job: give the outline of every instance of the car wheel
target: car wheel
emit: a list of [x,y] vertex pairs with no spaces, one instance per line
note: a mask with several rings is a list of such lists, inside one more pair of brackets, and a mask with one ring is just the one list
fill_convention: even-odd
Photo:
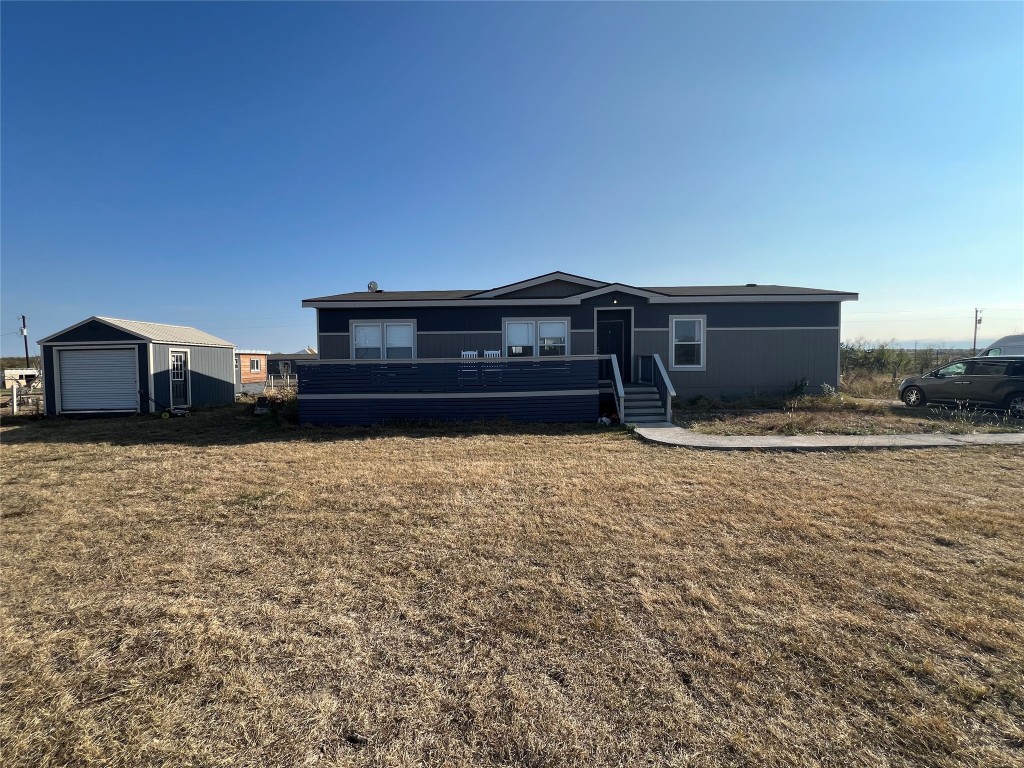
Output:
[[1007,398],[1006,403],[1006,407],[1007,415],[1014,418],[1024,418],[1024,393],[1014,393]]
[[925,397],[923,392],[919,387],[911,386],[904,391],[902,397],[904,403],[909,407],[918,407],[925,404]]

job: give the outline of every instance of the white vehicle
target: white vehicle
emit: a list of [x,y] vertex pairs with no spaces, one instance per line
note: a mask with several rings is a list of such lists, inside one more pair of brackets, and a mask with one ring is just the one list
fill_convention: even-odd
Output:
[[981,357],[1007,355],[1024,355],[1024,334],[1006,336],[999,339],[988,347],[981,351],[977,356]]

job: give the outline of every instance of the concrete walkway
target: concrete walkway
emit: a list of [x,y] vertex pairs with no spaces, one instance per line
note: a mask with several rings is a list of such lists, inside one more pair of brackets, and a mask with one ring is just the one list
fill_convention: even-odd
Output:
[[819,451],[832,450],[954,447],[969,445],[1024,445],[1024,433],[968,434],[964,435],[942,434],[865,435],[861,436],[834,435],[770,436],[728,436],[699,434],[667,422],[652,424],[634,424],[636,434],[646,441],[671,446],[711,450]]

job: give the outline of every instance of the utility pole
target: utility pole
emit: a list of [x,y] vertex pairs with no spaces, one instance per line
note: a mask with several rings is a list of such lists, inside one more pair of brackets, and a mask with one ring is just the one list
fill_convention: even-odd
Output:
[[972,347],[972,356],[976,355],[977,351],[977,332],[978,326],[982,323],[982,319],[981,315],[984,310],[975,308],[974,329],[974,337]]
[[26,318],[23,314],[21,317],[22,326],[21,324],[21,333],[23,337],[25,357],[25,367],[28,368],[30,367],[27,335]]

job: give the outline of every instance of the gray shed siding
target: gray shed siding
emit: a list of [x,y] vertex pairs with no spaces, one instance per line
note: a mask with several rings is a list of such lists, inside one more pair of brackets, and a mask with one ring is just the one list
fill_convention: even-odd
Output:
[[207,407],[234,403],[235,384],[234,351],[231,347],[214,347],[182,345],[152,344],[154,399],[165,406],[170,404],[170,354],[172,350],[184,350],[189,353],[190,389],[190,403],[192,407]]
[[[44,414],[53,416],[57,414],[57,388],[55,359],[57,349],[85,349],[102,348],[107,345],[98,342],[110,341],[110,346],[136,346],[139,383],[141,389],[146,390],[149,375],[148,354],[148,344],[138,342],[137,336],[125,339],[88,338],[89,343],[77,344],[69,343],[68,334],[62,334],[59,339],[68,341],[56,346],[50,342],[41,345],[42,372],[44,389]],[[140,413],[150,413],[153,409],[144,396],[140,396]],[[110,331],[112,336],[120,336],[123,332],[105,325],[90,323],[89,325],[99,325]],[[92,337],[96,329],[91,329],[85,333]]]
[[47,343],[91,342],[140,341],[140,337],[98,321],[91,320],[77,327],[70,329],[63,333],[50,339]]

